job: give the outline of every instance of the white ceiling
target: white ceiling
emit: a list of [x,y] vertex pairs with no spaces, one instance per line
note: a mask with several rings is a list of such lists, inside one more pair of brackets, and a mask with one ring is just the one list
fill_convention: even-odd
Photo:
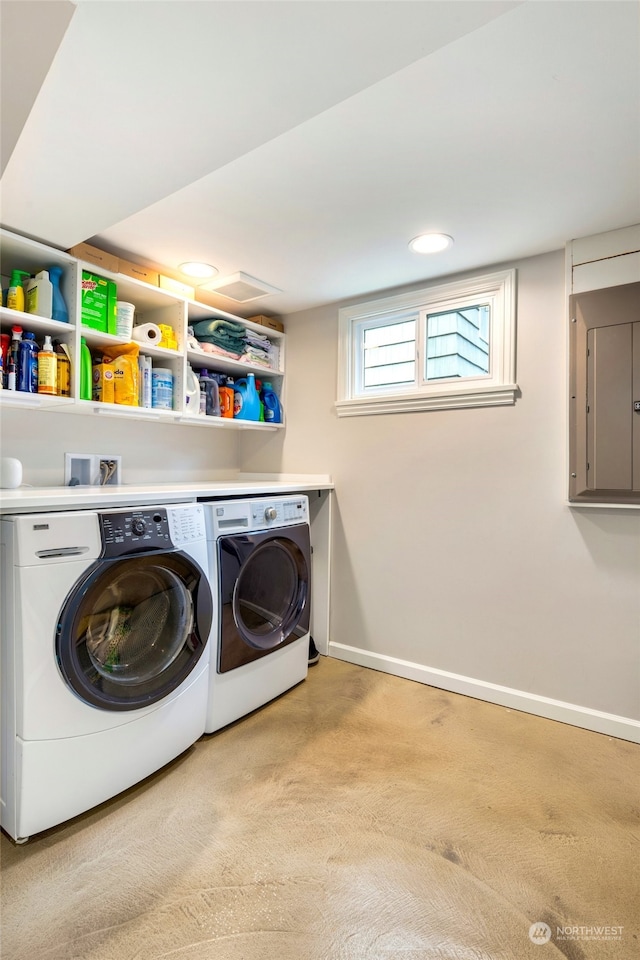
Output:
[[[171,0],[1,1],[3,140],[10,155],[0,183],[2,225],[64,248],[86,239],[131,259],[174,267],[186,259],[205,259],[225,275],[242,271],[283,291],[243,305],[221,298],[220,305],[234,314],[281,314],[390,287],[556,249],[569,240],[640,221],[640,8],[636,0],[575,0],[515,2],[320,0]],[[409,239],[430,230],[444,231],[456,239],[451,251],[428,258],[408,251]],[[18,97],[35,79],[41,89]]]

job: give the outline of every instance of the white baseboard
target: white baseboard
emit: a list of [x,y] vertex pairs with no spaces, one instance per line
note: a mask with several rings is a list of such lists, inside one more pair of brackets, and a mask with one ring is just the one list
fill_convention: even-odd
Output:
[[390,674],[545,718],[566,723],[599,733],[640,744],[640,721],[631,718],[615,715],[511,688],[402,660],[331,641],[328,650],[329,656]]

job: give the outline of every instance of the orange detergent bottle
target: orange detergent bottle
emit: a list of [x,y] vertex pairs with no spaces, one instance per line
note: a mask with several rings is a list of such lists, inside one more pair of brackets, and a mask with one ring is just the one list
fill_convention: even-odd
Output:
[[222,417],[233,418],[234,414],[234,397],[233,378],[227,378],[225,385],[219,387],[219,396],[221,415]]

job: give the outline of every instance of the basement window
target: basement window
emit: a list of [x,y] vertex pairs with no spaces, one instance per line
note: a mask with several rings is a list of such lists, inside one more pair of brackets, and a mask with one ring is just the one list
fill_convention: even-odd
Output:
[[340,327],[337,413],[339,417],[506,404],[514,404],[517,388],[515,381],[515,270],[509,270],[402,294],[340,309]]

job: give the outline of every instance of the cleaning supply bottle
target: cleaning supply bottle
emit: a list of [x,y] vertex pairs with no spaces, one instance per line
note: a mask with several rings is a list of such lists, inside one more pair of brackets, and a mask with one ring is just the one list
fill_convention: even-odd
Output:
[[0,344],[2,360],[3,375],[2,379],[4,388],[6,388],[7,382],[7,374],[8,356],[11,338],[10,338],[9,334],[3,333],[0,336]]
[[81,337],[80,364],[79,400],[92,400],[92,363],[91,354],[85,337]]
[[224,385],[219,386],[219,395],[221,414],[222,418],[233,418],[234,414],[234,380],[230,377],[226,377]]
[[32,331],[27,331],[19,343],[18,356],[18,367],[17,390],[22,392],[33,393],[38,393],[38,346],[35,340],[35,335]]
[[262,393],[262,383],[258,378],[255,382],[260,403],[260,407],[259,422],[265,422],[265,410]]
[[53,347],[51,337],[46,334],[43,347],[37,355],[37,392],[41,394],[53,396],[57,395],[57,359]]
[[234,418],[247,420],[258,421],[260,414],[260,399],[257,392],[255,384],[255,375],[250,373],[246,377],[236,380],[234,387]]
[[264,382],[262,389],[262,398],[264,406],[265,422],[270,423],[282,423],[282,411],[279,399],[270,382]]
[[16,391],[19,373],[19,353],[20,343],[22,339],[23,331],[22,327],[13,325],[12,330],[11,341],[8,354],[7,377],[7,389]]
[[53,286],[49,278],[48,272],[44,270],[39,272],[26,283],[26,312],[40,316],[48,319],[52,319]]
[[61,267],[57,266],[53,266],[49,268],[49,276],[52,286],[52,311],[51,315],[54,320],[64,322],[68,322],[69,318],[67,306],[60,287],[60,282],[63,271]]
[[71,367],[69,350],[67,345],[56,339],[53,343],[54,352],[56,356],[56,392],[58,396],[70,397],[71,393]]
[[190,415],[199,415],[200,411],[200,403],[201,385],[199,380],[190,364],[188,361],[186,366],[185,389],[185,399],[186,413]]
[[220,416],[220,405],[218,387],[217,381],[212,377],[207,369],[200,370],[200,386],[204,384],[206,397],[206,406],[205,411],[207,416]]
[[28,271],[12,270],[9,288],[8,287],[7,304],[8,308],[24,312],[25,308],[24,288],[22,284],[23,278],[31,277]]

